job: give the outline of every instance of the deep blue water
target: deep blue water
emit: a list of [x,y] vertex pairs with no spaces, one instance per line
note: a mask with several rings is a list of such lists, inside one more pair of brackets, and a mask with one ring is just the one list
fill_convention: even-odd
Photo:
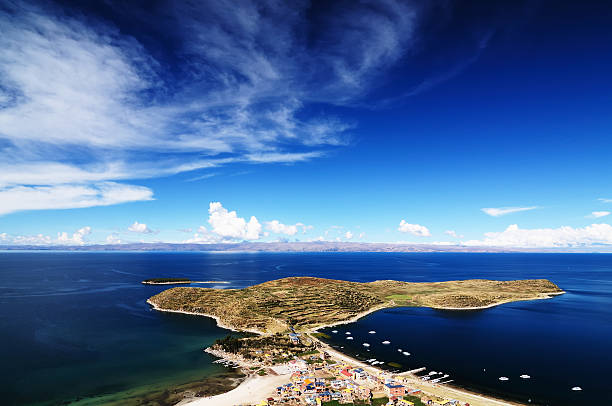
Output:
[[[144,277],[183,276],[198,280],[228,280],[232,284],[219,287],[241,287],[286,276],[316,276],[362,281],[393,279],[411,281],[437,281],[474,278],[501,279],[548,278],[568,292],[551,300],[512,303],[481,311],[455,312],[416,308],[402,308],[380,311],[350,325],[337,327],[332,342],[352,354],[401,363],[404,369],[425,366],[430,370],[443,371],[462,386],[543,404],[560,405],[593,402],[612,405],[612,254],[462,254],[440,253],[166,253],[12,252],[0,254],[0,393],[2,404],[17,405],[47,401],[52,404],[80,397],[125,393],[136,388],[158,387],[197,379],[222,371],[201,349],[227,333],[208,318],[152,312],[144,300],[165,288],[139,284]],[[352,343],[344,339],[344,331],[351,331],[355,339]],[[366,341],[372,345],[368,354],[360,344]],[[408,358],[397,352],[397,347],[412,353]],[[518,378],[523,372],[532,376],[527,382]],[[571,392],[571,386],[582,386],[583,392]],[[506,383],[498,380],[499,375],[511,378]],[[379,343],[385,339],[392,342],[388,347]]]

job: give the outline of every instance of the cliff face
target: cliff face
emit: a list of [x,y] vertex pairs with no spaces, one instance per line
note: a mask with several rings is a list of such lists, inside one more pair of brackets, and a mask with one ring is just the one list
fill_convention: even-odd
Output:
[[149,302],[160,310],[182,311],[217,317],[222,325],[241,330],[251,330],[267,333],[286,331],[290,325],[300,329],[309,329],[317,326],[333,324],[349,320],[363,313],[384,307],[407,306],[420,306],[465,309],[488,306],[514,301],[546,298],[563,292],[558,286],[547,280],[526,280],[508,281],[474,280],[427,283],[415,283],[395,281],[380,281],[364,283],[307,277],[291,277],[267,282],[243,289],[219,289],[184,287],[176,287],[162,292],[150,298]]

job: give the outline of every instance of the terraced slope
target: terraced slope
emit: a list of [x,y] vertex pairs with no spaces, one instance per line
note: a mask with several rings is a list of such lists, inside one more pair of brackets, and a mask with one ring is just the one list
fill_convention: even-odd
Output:
[[563,292],[558,286],[547,280],[528,280],[506,281],[478,280],[454,281],[431,283],[415,283],[395,281],[379,281],[363,283],[308,277],[291,277],[267,282],[243,289],[220,289],[185,287],[176,287],[162,292],[150,298],[148,302],[160,310],[187,312],[217,317],[222,325],[241,330],[247,330],[269,333],[287,331],[290,325],[300,331],[350,320],[365,313],[386,307],[409,306],[423,306],[437,308],[467,309],[485,307],[508,302],[546,298]]

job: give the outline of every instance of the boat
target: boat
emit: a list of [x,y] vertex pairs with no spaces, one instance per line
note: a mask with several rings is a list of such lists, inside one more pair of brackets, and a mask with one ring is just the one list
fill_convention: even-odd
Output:
[[365,347],[369,347],[371,345],[368,343],[363,343],[364,348]]
[[410,354],[410,353],[405,351],[401,353],[404,355],[407,356],[411,355]]
[[351,332],[347,332],[344,334],[348,335],[351,335]]
[[502,377],[497,378],[501,381],[507,381],[510,379],[507,377],[502,376]]
[[331,332],[335,334],[339,332],[336,330],[332,330],[333,331]]
[[530,375],[524,374],[519,376],[521,377],[519,378],[526,379],[530,379]]
[[371,334],[375,334],[377,332],[373,330],[372,330],[367,333]]
[[353,337],[351,336],[346,337],[347,340],[353,340]]
[[577,386],[574,387],[573,386],[571,390],[574,391],[581,391],[582,389],[581,387]]
[[389,343],[391,342],[386,340],[381,343],[385,345],[391,344]]

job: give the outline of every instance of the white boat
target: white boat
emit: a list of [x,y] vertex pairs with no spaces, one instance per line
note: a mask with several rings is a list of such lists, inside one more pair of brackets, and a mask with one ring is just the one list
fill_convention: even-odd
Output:
[[507,377],[501,376],[503,377],[499,377],[499,380],[502,381],[507,381],[510,379]]
[[519,376],[521,377],[519,378],[526,379],[530,379],[530,375],[524,374]]
[[365,347],[369,347],[371,345],[368,343],[363,343],[364,348]]
[[333,331],[331,332],[335,334],[339,332],[337,330],[333,330]]
[[351,332],[347,332],[344,334],[348,335],[351,335]]
[[390,343],[390,341],[386,341],[386,340],[381,343],[385,345],[391,344]]
[[402,349],[398,349],[398,352],[402,352]]
[[368,332],[370,333],[368,334],[374,334],[377,332],[373,330]]
[[351,336],[349,336],[345,339],[349,340],[353,340],[353,337]]
[[573,386],[571,390],[574,391],[581,391],[582,389],[581,387],[577,386],[574,387]]
[[402,354],[406,356],[409,356],[411,354],[408,352],[404,351]]

